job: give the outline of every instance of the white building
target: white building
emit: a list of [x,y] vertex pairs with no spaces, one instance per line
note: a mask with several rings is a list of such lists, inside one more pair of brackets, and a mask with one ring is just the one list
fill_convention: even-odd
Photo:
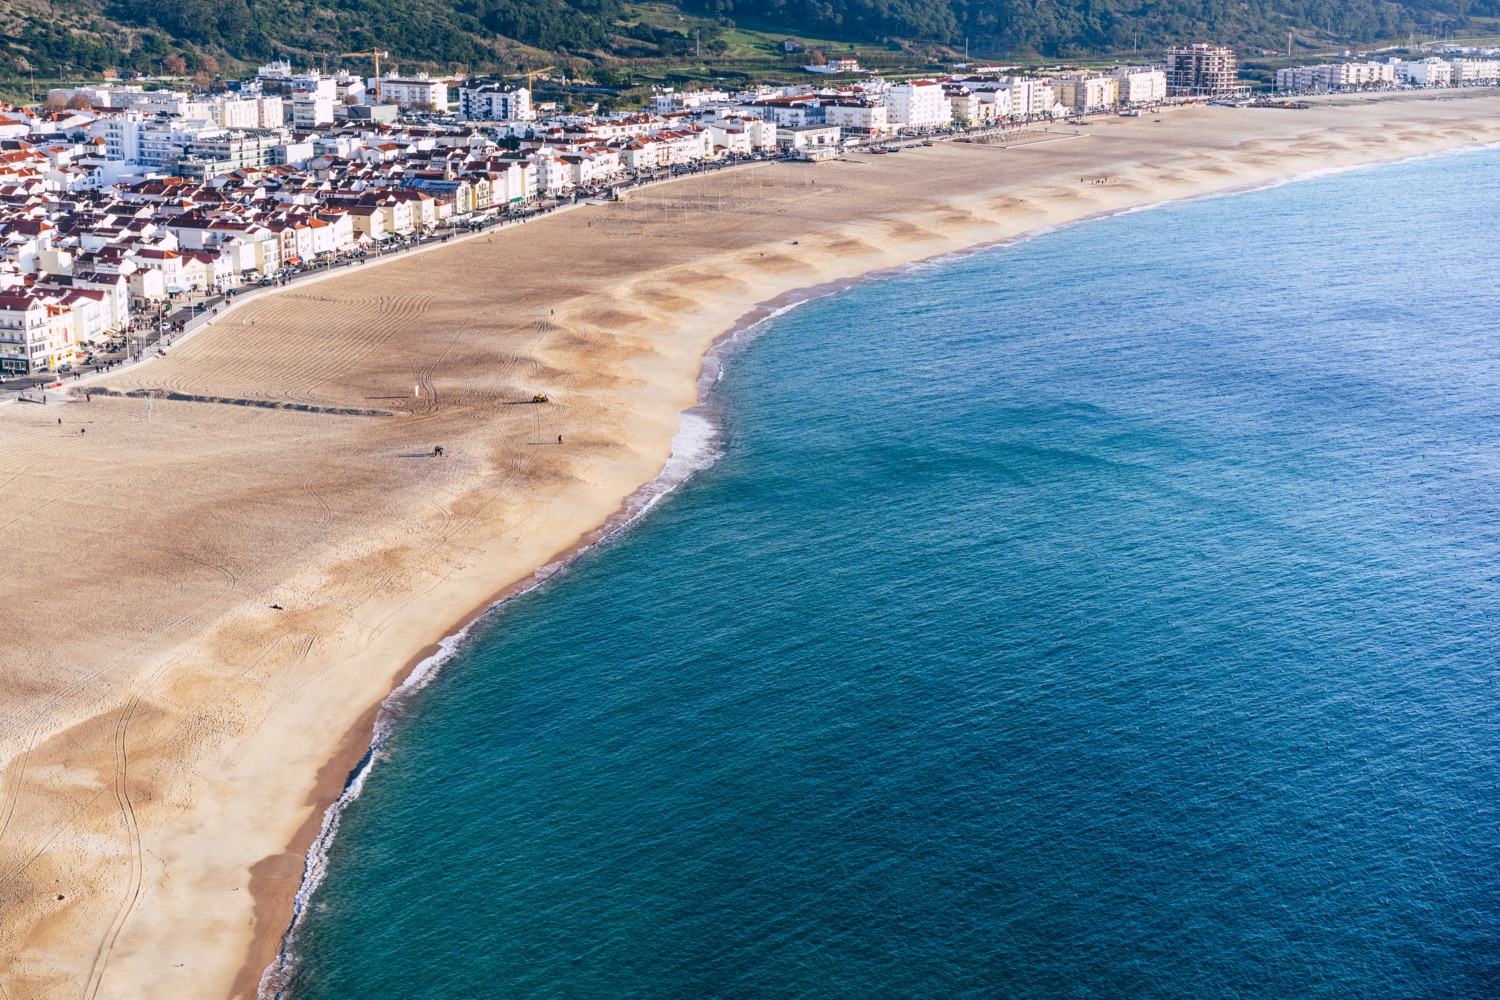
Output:
[[1449,86],[1453,83],[1453,63],[1434,58],[1424,60],[1396,63],[1394,68],[1397,79],[1421,87]]
[[823,103],[825,125],[838,126],[846,132],[869,135],[885,135],[891,130],[888,116],[889,110],[886,106],[872,101],[851,99]]
[[712,142],[717,151],[721,150],[725,156],[748,156],[756,151],[743,121],[735,120],[725,121],[719,120],[710,122],[706,125],[712,135]]
[[1096,108],[1112,107],[1119,102],[1119,81],[1114,76],[1096,75],[1061,76],[1053,81],[1054,98],[1065,106],[1080,111]]
[[393,103],[412,110],[431,112],[446,112],[449,107],[448,88],[446,82],[434,79],[423,72],[410,77],[399,77],[388,75],[380,79],[374,89],[382,103]]
[[527,161],[508,161],[496,165],[490,170],[489,177],[491,184],[492,204],[497,206],[527,204],[536,200],[539,192],[539,183],[535,167]]
[[963,83],[986,108],[980,112],[985,121],[1008,118],[1012,113],[1012,95],[1008,89],[1002,89],[1001,82],[997,79],[985,79],[969,78]]
[[286,110],[283,98],[276,96],[259,96],[256,100],[258,111],[257,128],[276,128],[284,124],[286,120]]
[[522,121],[536,119],[536,114],[533,109],[530,90],[519,86],[506,86],[492,83],[461,87],[458,92],[459,113],[462,118],[481,121]]
[[745,114],[754,115],[775,123],[778,127],[787,128],[826,123],[825,109],[820,101],[808,94],[761,98],[742,103],[732,110]]
[[710,90],[678,91],[671,87],[666,87],[654,92],[652,98],[652,112],[658,115],[665,115],[683,111],[691,111],[709,108],[716,105],[728,105],[733,101],[729,92]]
[[291,102],[292,114],[292,124],[298,129],[314,129],[334,124],[335,103],[333,98],[308,93],[294,95]]
[[1048,81],[1025,77],[1012,77],[1000,81],[1000,88],[1009,92],[1011,99],[1011,114],[1020,117],[1047,115],[1051,114],[1055,101],[1053,89]]
[[241,99],[223,98],[213,103],[210,109],[213,121],[220,127],[234,129],[259,127],[259,105],[256,99]]
[[993,106],[984,103],[977,94],[965,86],[957,84],[944,84],[944,93],[950,109],[950,118],[953,123],[967,127],[979,124],[987,116],[993,119]]
[[71,309],[58,303],[50,303],[33,293],[16,290],[7,290],[0,294],[0,374],[25,374],[73,361],[75,356],[76,330]]
[[837,126],[821,125],[812,125],[778,130],[778,144],[787,151],[800,158],[814,161],[835,158],[840,151],[841,131]]
[[137,112],[127,112],[118,116],[97,120],[89,128],[90,137],[104,139],[106,157],[111,160],[121,160],[147,167],[168,168],[197,139],[222,134],[226,131],[209,121],[146,117]]
[[285,163],[284,156],[289,137],[285,129],[267,129],[222,130],[217,134],[199,137],[188,145],[183,155],[176,160],[175,171],[180,176],[195,179],[205,179],[245,168],[260,168]]
[[720,111],[716,119],[709,123],[709,128],[737,128],[743,130],[748,138],[752,150],[758,152],[777,148],[777,136],[778,126],[773,122],[758,117],[726,111]]
[[1452,83],[1456,85],[1467,84],[1484,84],[1493,83],[1500,79],[1500,61],[1489,59],[1456,59],[1451,61],[1452,71]]
[[1388,63],[1357,63],[1327,64],[1302,67],[1290,67],[1276,71],[1276,86],[1279,91],[1335,90],[1389,85],[1395,82],[1396,67]]
[[1165,99],[1167,88],[1166,74],[1163,70],[1147,67],[1123,67],[1113,71],[1113,75],[1118,83],[1120,104],[1132,106],[1136,105],[1156,103]]
[[951,108],[940,83],[927,80],[921,80],[891,85],[885,94],[889,124],[908,129],[928,129],[942,127],[952,122]]

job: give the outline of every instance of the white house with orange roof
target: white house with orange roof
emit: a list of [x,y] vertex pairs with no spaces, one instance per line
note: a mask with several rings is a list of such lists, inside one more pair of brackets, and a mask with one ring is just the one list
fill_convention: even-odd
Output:
[[32,123],[24,114],[13,110],[0,112],[0,139],[23,138],[30,134]]

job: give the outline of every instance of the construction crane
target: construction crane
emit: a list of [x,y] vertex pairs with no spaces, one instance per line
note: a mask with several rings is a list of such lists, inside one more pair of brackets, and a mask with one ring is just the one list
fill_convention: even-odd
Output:
[[376,49],[368,51],[341,53],[340,57],[373,57],[376,86],[376,104],[383,103],[382,89],[380,71],[380,59],[390,56],[389,52]]
[[538,69],[530,70],[523,73],[513,74],[508,75],[504,78],[516,78],[524,75],[527,79],[527,89],[529,92],[534,90],[533,85],[533,78],[537,75],[548,72],[556,68],[556,66],[549,66]]

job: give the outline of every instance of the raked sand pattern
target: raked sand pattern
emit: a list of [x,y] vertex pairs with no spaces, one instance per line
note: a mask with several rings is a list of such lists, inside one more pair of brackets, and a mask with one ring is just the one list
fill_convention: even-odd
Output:
[[662,469],[683,408],[694,404],[701,356],[741,316],[775,296],[1110,211],[1332,168],[1500,140],[1500,96],[1477,92],[1341,102],[1308,111],[1197,108],[1094,124],[1079,137],[1005,149],[950,144],[815,166],[766,165],[650,188],[617,205],[592,206],[249,302],[154,363],[98,382],[115,394],[157,390],[189,399],[104,395],[62,406],[15,405],[0,412],[0,523],[17,543],[0,599],[7,611],[0,686],[0,997],[250,997],[276,949],[318,820],[367,744],[374,708],[417,659],[506,588],[581,540]]

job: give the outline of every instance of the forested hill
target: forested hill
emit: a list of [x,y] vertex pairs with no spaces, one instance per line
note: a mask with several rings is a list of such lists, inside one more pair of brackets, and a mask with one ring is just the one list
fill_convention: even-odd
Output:
[[1031,52],[1052,56],[1158,49],[1167,44],[1207,40],[1278,48],[1285,45],[1288,31],[1294,29],[1354,43],[1403,37],[1440,23],[1459,24],[1472,15],[1500,14],[1500,0],[1273,0],[684,0],[686,8],[711,16],[797,26],[824,37],[927,39],[961,47],[965,40],[980,51]]
[[611,27],[621,13],[619,0],[323,0],[315,5],[302,0],[0,0],[0,72],[97,72],[109,67],[142,71],[159,69],[162,60],[173,53],[186,55],[191,67],[203,56],[253,62],[289,55],[304,63],[325,56],[376,48],[389,51],[394,60],[446,68],[513,66],[551,53],[597,55],[609,52]]
[[1438,25],[1460,31],[1470,17],[1500,14],[1500,0],[1086,0],[675,0],[676,5],[638,0],[321,0],[316,5],[302,0],[0,0],[0,79],[96,74],[107,68],[158,72],[171,55],[183,56],[190,70],[234,61],[252,63],[286,55],[303,64],[374,47],[389,51],[393,62],[446,69],[509,70],[546,60],[613,66],[641,60],[670,59],[699,48],[711,58],[723,50],[714,36],[738,24],[770,32],[903,47],[945,45],[980,53],[1070,57],[1158,50],[1165,44],[1204,39],[1279,49],[1291,28],[1320,43],[1369,41],[1431,30]]

